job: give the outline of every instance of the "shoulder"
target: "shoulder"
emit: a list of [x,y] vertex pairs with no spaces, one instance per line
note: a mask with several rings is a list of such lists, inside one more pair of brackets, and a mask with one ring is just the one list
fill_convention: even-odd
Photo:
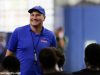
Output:
[[45,34],[54,35],[54,32],[45,28],[44,27],[43,33]]
[[29,27],[29,25],[24,25],[26,26],[17,27],[14,31],[13,33],[19,32],[23,32],[24,31],[25,32]]
[[21,30],[26,29],[30,26],[28,25],[24,25],[26,26],[22,26],[15,29],[16,30]]

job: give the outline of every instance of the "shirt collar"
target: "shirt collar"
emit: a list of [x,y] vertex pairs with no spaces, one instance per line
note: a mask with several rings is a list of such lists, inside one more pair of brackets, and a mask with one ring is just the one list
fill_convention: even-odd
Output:
[[[42,27],[42,31],[41,31],[40,35],[43,35],[45,33],[45,29],[46,28]],[[30,24],[29,23],[28,28],[30,32],[31,30]]]

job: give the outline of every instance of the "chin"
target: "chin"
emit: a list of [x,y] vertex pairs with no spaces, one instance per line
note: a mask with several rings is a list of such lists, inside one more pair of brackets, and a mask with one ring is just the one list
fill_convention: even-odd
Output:
[[31,26],[37,26],[39,24],[31,24]]

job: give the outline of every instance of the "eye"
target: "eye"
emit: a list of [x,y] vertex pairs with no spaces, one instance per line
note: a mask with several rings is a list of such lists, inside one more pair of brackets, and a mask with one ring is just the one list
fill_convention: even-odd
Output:
[[34,14],[31,14],[31,16],[34,16]]
[[41,14],[37,14],[36,16],[41,16]]

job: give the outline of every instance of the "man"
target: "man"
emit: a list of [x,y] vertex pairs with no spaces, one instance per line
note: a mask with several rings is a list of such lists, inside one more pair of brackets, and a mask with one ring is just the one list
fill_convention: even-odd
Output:
[[43,71],[43,75],[70,75],[72,74],[68,74],[62,71],[58,71],[60,70],[56,68],[58,68],[57,63],[58,65],[59,58],[55,50],[57,49],[53,47],[46,47],[48,48],[44,48],[40,51],[39,58],[40,64]]
[[40,6],[36,6],[34,7],[28,10],[30,11],[28,11],[30,14],[30,24],[22,27],[16,28],[11,37],[8,45],[8,49],[6,53],[6,57],[7,56],[15,54],[16,55],[20,62],[21,75],[41,75],[41,73],[38,60],[38,55],[41,49],[43,48],[53,46],[51,47],[56,47],[56,40],[54,34],[50,31],[43,27],[43,23],[45,19],[45,10]]
[[95,43],[91,43],[93,44],[89,44],[85,49],[85,60],[86,68],[79,71],[73,73],[73,74],[78,75],[100,75],[100,45]]

